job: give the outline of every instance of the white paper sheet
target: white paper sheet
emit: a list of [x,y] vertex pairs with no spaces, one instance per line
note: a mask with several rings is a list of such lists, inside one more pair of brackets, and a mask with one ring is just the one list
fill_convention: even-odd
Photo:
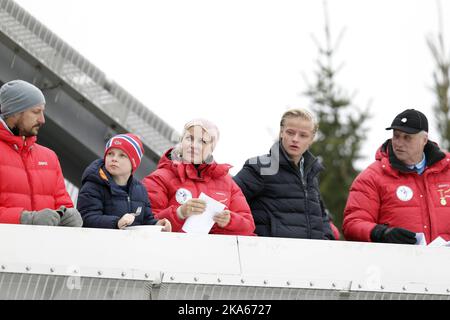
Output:
[[426,246],[427,244],[426,240],[425,235],[424,233],[416,233],[416,245],[419,245]]
[[206,209],[204,213],[199,215],[194,215],[186,219],[186,220],[182,228],[183,231],[187,233],[193,233],[208,234],[214,224],[213,218],[216,214],[220,213],[225,209],[225,205],[219,202],[203,193],[201,193],[198,199],[204,200],[207,205]]
[[438,237],[429,244],[427,244],[426,239],[424,233],[416,233],[416,238],[417,240],[416,245],[419,245],[433,247],[450,247],[450,241],[447,241],[445,240],[441,237],[440,236]]
[[428,245],[431,247],[449,247],[450,245],[450,241],[446,241],[441,237],[439,236]]

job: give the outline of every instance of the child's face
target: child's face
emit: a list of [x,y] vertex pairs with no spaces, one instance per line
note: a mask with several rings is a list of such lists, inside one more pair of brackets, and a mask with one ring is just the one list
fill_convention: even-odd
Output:
[[128,157],[127,154],[120,149],[115,148],[111,148],[106,155],[105,160],[105,166],[107,171],[113,176],[120,176],[125,177],[130,176],[132,171],[132,167],[131,162]]

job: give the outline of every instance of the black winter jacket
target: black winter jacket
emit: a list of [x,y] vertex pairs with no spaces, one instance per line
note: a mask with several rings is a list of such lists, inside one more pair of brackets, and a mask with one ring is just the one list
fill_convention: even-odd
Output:
[[320,195],[318,177],[319,172],[323,170],[323,166],[319,162],[308,150],[304,154],[304,180],[299,170],[290,160],[281,144],[277,141],[272,148],[270,154],[247,160],[240,172],[234,178],[235,182],[240,186],[251,208],[256,226],[256,232],[258,236],[315,239],[334,239],[327,214]]
[[157,222],[152,213],[147,192],[145,188],[140,181],[131,176],[128,182],[128,193],[118,186],[105,168],[103,159],[99,159],[92,162],[84,172],[82,178],[82,185],[78,196],[77,207],[83,219],[83,227],[118,229],[117,223],[124,214],[129,213],[136,212],[138,207],[142,207],[142,211],[140,215],[135,218],[133,225],[153,225]]

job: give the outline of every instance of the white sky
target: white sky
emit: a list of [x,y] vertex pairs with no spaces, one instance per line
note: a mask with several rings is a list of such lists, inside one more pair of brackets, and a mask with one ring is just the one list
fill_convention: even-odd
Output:
[[[173,127],[180,132],[184,123],[195,117],[205,117],[215,122],[221,131],[221,139],[214,154],[218,162],[228,162],[236,167],[230,172],[237,173],[247,158],[268,152],[278,129],[280,116],[289,107],[309,107],[308,100],[301,94],[307,89],[302,73],[312,82],[318,50],[311,38],[312,33],[322,41],[324,20],[322,2],[317,0],[222,0],[126,0],[15,0],[23,7]],[[435,99],[429,88],[432,84],[433,61],[425,40],[425,36],[438,30],[436,2],[428,0],[329,0],[328,4],[332,31],[335,38],[343,27],[347,30],[335,59],[336,65],[344,61],[345,65],[336,80],[346,90],[357,93],[354,103],[364,108],[371,99],[373,116],[369,123],[368,139],[362,151],[366,159],[357,164],[361,169],[373,161],[376,148],[392,133],[384,130],[398,113],[407,108],[416,108],[426,113],[430,122],[430,138],[439,142],[431,109]],[[450,15],[450,6],[444,1],[444,19]],[[450,34],[450,23],[446,23],[446,35]]]

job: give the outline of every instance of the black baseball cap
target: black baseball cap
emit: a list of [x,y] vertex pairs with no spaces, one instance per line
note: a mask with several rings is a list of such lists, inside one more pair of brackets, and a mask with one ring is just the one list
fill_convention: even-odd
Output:
[[419,111],[414,109],[407,109],[395,117],[390,127],[386,128],[386,130],[396,129],[409,134],[415,134],[419,132],[424,131],[428,132],[428,121],[425,115]]

